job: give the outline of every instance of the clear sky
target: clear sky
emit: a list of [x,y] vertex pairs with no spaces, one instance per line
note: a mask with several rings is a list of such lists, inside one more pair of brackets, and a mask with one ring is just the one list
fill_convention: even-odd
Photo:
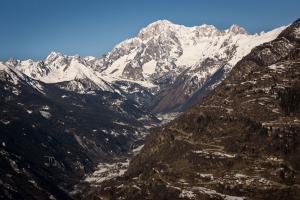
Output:
[[253,33],[270,30],[291,23],[300,17],[300,0],[0,0],[0,60],[5,61],[11,57],[22,60],[26,59],[41,60],[45,58],[51,51],[59,52],[69,55],[79,54],[81,56],[91,55],[97,57],[108,52],[117,44],[125,39],[135,37],[141,28],[145,27],[149,24],[160,19],[166,19],[176,24],[188,26],[192,26],[204,24],[210,24],[215,26],[220,29],[227,29],[233,24],[237,24],[245,28],[248,32]]

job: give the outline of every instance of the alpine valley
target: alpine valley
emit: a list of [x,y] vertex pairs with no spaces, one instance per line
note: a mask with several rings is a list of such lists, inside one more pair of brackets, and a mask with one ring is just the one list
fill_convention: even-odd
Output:
[[[244,29],[234,24],[228,30],[220,30],[211,25],[188,27],[174,24],[166,20],[159,20],[140,30],[136,37],[123,41],[106,54],[98,58],[92,57],[69,56],[54,52],[41,61],[10,59],[6,62],[0,62],[0,166],[0,199],[9,199],[187,199],[297,199],[299,193],[299,120],[299,52],[300,24],[299,20],[290,25],[267,32],[251,35]],[[165,122],[182,112],[186,112],[170,123]]]

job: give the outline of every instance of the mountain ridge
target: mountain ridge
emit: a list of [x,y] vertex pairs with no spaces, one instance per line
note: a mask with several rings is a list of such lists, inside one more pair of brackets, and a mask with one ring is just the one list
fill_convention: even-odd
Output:
[[[204,95],[198,92],[209,79],[212,76],[223,66],[225,70],[219,81],[230,71],[233,65],[254,47],[262,43],[274,39],[281,31],[284,27],[279,28],[266,33],[251,35],[244,29],[234,24],[226,30],[220,30],[211,25],[204,24],[200,26],[188,27],[181,25],[174,24],[166,20],[160,20],[150,24],[146,27],[141,29],[136,37],[124,41],[118,44],[109,52],[99,58],[89,57],[81,57],[77,55],[69,56],[54,52],[50,53],[43,61],[31,61],[33,60],[19,61],[11,58],[6,64],[12,66],[26,74],[30,77],[48,83],[71,82],[66,89],[82,93],[92,90],[97,90],[116,92],[124,95],[128,97],[139,96],[138,101],[143,105],[156,113],[165,112],[181,112],[192,105],[188,99],[198,94],[199,98]],[[120,85],[139,84],[140,89],[132,93],[128,93],[128,89],[120,90]],[[178,94],[178,101],[168,105],[167,101],[170,89],[172,88],[171,93]],[[77,80],[83,79],[87,84],[82,85]],[[179,77],[184,77],[185,81],[178,81]],[[176,87],[171,86],[175,83],[182,83]],[[151,95],[144,95],[150,91]],[[76,82],[80,85],[76,87]]]

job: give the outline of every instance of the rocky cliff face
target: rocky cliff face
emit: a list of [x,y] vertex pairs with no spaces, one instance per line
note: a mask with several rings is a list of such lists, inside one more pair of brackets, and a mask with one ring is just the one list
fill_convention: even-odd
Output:
[[299,98],[300,90],[300,42],[299,38],[300,20],[297,20],[280,34],[276,39],[255,48],[239,62],[235,66],[225,80],[202,100],[180,117],[162,128],[158,128],[150,135],[146,144],[139,154],[132,161],[124,177],[116,180],[104,183],[100,188],[93,190],[87,197],[91,199],[96,193],[98,197],[113,199],[121,197],[125,199],[138,199],[142,198],[155,199],[284,199],[298,199],[300,194],[298,186],[300,182],[299,170],[300,118]]

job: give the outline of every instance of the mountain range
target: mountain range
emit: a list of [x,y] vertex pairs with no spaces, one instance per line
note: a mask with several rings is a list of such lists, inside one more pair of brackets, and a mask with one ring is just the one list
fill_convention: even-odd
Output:
[[[295,116],[297,121],[298,111],[297,106],[289,106],[295,90],[279,90],[290,84],[297,90],[297,85],[294,81],[286,82],[287,76],[297,79],[298,40],[299,30],[297,22],[291,26],[279,28],[269,32],[251,35],[244,29],[234,24],[228,30],[219,30],[211,25],[188,27],[173,24],[165,19],[153,23],[142,29],[135,38],[129,39],[115,46],[112,51],[98,58],[92,57],[69,56],[54,52],[41,61],[10,59],[6,62],[0,62],[1,103],[0,124],[0,162],[1,166],[0,179],[0,197],[7,199],[61,199],[82,198],[77,185],[86,175],[92,173],[100,162],[108,162],[123,156],[143,143],[150,129],[158,125],[157,114],[188,111],[183,116],[161,128],[155,128],[141,152],[131,163],[124,178],[138,181],[129,182],[127,187],[112,188],[110,184],[127,184],[123,179],[116,183],[106,182],[101,189],[88,191],[87,197],[92,197],[96,191],[104,196],[108,193],[113,198],[120,192],[131,199],[140,198],[145,194],[134,189],[137,184],[148,191],[150,199],[158,189],[173,188],[174,194],[186,198],[185,194],[198,195],[190,188],[177,186],[179,176],[183,185],[190,184],[189,176],[193,177],[189,170],[201,166],[216,166],[208,162],[190,164],[190,156],[215,155],[225,157],[224,162],[234,162],[227,159],[255,140],[251,138],[249,144],[239,143],[235,150],[232,142],[242,128],[249,136],[255,131],[264,133],[268,124],[279,118],[284,122],[292,120],[280,116],[284,114]],[[171,181],[161,177],[157,169],[170,173]],[[290,66],[294,73],[279,66],[279,62]],[[274,99],[268,100],[263,94],[267,91]],[[254,150],[245,147],[247,153],[255,152],[257,147],[253,145]],[[222,134],[219,141],[214,141],[214,134]],[[279,82],[272,85],[268,74]],[[284,174],[295,174],[294,170],[284,170]],[[262,104],[267,105],[266,110],[255,107]],[[282,126],[279,122],[277,129],[282,134]],[[268,157],[279,159],[280,153]],[[262,79],[270,82],[253,84]],[[210,148],[202,148],[205,142],[209,143]],[[283,76],[271,74],[276,72],[289,75]],[[215,187],[215,181],[210,190],[220,191]],[[260,72],[261,67],[267,67],[268,71]],[[112,190],[104,189],[107,183]],[[214,147],[220,151],[210,152]],[[237,195],[231,190],[223,191]],[[238,124],[230,129],[226,129],[233,124]],[[286,168],[290,169],[290,165],[285,163]],[[215,174],[208,170],[206,174]],[[288,134],[291,129],[284,129]],[[270,107],[275,111],[268,112]],[[283,107],[287,112],[280,111]],[[196,103],[203,98],[202,103]],[[199,162],[195,157],[195,163]],[[186,165],[191,168],[182,167]],[[169,165],[173,167],[168,170]]]
[[35,61],[29,60],[23,61],[11,59],[3,64],[14,68],[32,78],[50,84],[55,84],[64,89],[81,93],[88,93],[95,90],[116,92],[139,103],[155,113],[180,112],[184,111],[199,100],[203,95],[220,81],[242,57],[249,53],[252,48],[263,43],[275,39],[284,27],[279,28],[269,32],[251,35],[244,29],[234,24],[228,30],[218,30],[215,26],[205,24],[200,26],[190,27],[173,24],[166,20],[161,20],[151,24],[140,31],[136,37],[124,41],[114,47],[112,51],[98,58],[90,57],[68,56],[53,52],[42,61]]

